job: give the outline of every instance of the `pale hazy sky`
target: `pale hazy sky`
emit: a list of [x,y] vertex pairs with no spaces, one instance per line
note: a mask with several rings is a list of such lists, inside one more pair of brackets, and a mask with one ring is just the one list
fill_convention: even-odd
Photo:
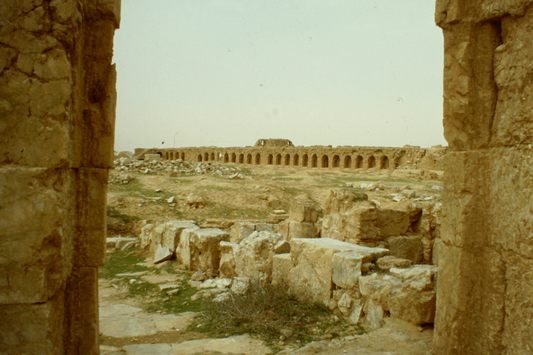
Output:
[[122,27],[116,32],[114,61],[118,71],[118,95],[115,150],[132,150],[137,147],[174,147],[191,146],[251,146],[260,138],[288,138],[296,145],[422,146],[446,145],[442,132],[442,89],[443,43],[441,30],[434,24],[434,0],[122,0]]

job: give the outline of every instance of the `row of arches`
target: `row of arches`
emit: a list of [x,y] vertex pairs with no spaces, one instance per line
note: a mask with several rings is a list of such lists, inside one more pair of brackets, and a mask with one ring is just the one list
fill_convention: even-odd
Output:
[[198,162],[214,162],[231,163],[253,165],[273,165],[299,167],[324,168],[361,169],[395,169],[399,163],[384,154],[379,155],[375,154],[364,155],[336,154],[331,155],[316,153],[278,153],[256,152],[252,153],[234,152],[197,152],[193,154],[189,152],[181,151],[167,151],[163,152],[157,151],[163,159],[170,160],[182,159],[194,160]]
[[269,154],[267,158],[267,165],[273,165],[296,166],[318,168],[339,168],[350,169],[348,168],[360,169],[364,168],[369,169],[375,168],[384,169],[388,169],[392,167],[388,156],[382,155],[377,158],[373,155],[365,157],[358,155],[354,157],[350,155],[341,156],[337,155],[330,156],[325,154],[321,155],[315,154],[310,155],[306,154],[292,154],[294,155],[287,154],[283,155],[278,153],[277,155]]

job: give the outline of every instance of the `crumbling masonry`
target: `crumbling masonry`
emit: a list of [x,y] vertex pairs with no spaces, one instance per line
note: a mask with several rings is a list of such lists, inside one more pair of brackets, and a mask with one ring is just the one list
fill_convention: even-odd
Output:
[[[98,322],[96,268],[103,260],[106,177],[112,156],[114,112],[114,69],[111,65],[113,33],[119,22],[119,0],[1,0],[0,5],[0,287],[0,352],[10,354],[97,354]],[[435,345],[435,354],[527,354],[533,350],[530,322],[533,317],[533,273],[532,220],[533,161],[531,150],[533,142],[533,0],[437,0],[436,22],[443,28],[445,40],[444,99],[444,128],[449,147],[445,163],[444,198],[445,217],[442,227],[442,250],[439,266]]]

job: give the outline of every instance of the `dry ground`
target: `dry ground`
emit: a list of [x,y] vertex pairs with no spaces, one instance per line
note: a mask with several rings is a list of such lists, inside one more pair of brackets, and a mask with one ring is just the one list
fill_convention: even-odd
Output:
[[[432,187],[441,185],[441,181],[416,181],[420,176],[419,171],[411,170],[379,171],[375,172],[351,170],[306,168],[292,168],[277,166],[241,167],[243,173],[251,179],[232,180],[228,178],[209,175],[182,175],[178,177],[170,177],[166,175],[150,175],[135,173],[127,173],[135,176],[135,180],[128,184],[114,183],[109,184],[108,204],[113,210],[107,215],[116,218],[109,218],[109,234],[138,234],[145,221],[163,221],[191,219],[204,226],[210,222],[223,227],[234,221],[266,221],[274,209],[283,209],[289,211],[292,199],[300,195],[306,195],[323,206],[331,189],[340,188],[357,188],[361,183],[368,184],[382,182],[386,189],[368,192],[369,198],[378,201],[382,206],[392,203],[390,193],[394,193],[396,189],[410,188],[422,196],[434,196],[436,201],[440,200],[440,192]],[[207,202],[204,209],[190,209],[185,206],[186,197],[192,193],[200,196]],[[165,199],[176,195],[177,201],[176,206],[169,206]],[[111,179],[120,172],[111,171]],[[136,220],[136,223],[123,223]]]

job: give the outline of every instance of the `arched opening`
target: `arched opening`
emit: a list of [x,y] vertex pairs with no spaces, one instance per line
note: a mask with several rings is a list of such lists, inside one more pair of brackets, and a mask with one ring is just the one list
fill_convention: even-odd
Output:
[[316,154],[312,154],[314,155],[311,158],[311,167],[316,168],[318,166],[317,161],[318,163],[318,159]]
[[201,154],[199,154],[197,158],[198,163],[199,162],[202,162],[203,160],[203,158]]
[[299,164],[299,155],[297,154],[296,153],[293,157],[293,166],[298,166]]
[[352,159],[351,156],[345,156],[344,161],[343,168],[350,168],[352,163]]
[[276,157],[276,165],[281,165],[281,161],[282,157],[281,154],[277,154]]
[[382,156],[380,159],[380,169],[388,169],[389,167],[389,158],[386,156]]
[[375,168],[376,166],[376,160],[374,156],[370,156],[368,159],[367,166],[368,169]]
[[251,165],[252,163],[252,156],[251,154],[247,154],[246,164],[247,164]]
[[261,163],[261,157],[259,153],[257,153],[255,157],[255,165],[260,165]]
[[226,163],[230,162],[229,161],[229,157],[228,153],[225,153],[224,156],[223,162]]
[[181,152],[180,156],[181,154],[181,159],[184,160],[185,160],[185,154],[186,153],[182,152]]
[[302,157],[302,166],[307,167],[308,165],[308,155],[306,154],[305,153]]
[[208,161],[209,159],[209,154],[206,152],[204,155],[204,161]]
[[239,156],[238,163],[243,164],[244,162],[244,154],[239,154]]
[[324,168],[328,168],[329,166],[329,157],[327,155],[323,155],[321,161],[321,167]]
[[289,166],[290,164],[290,156],[291,155],[287,154],[286,153],[284,161],[284,165]]
[[214,161],[215,159],[215,153],[211,153],[210,158],[211,161]]
[[271,154],[268,155],[267,163],[268,165],[272,165],[273,163],[273,155]]
[[363,168],[363,157],[359,155],[359,156],[356,157],[356,161],[355,166],[356,169],[360,169]]
[[233,153],[231,155],[231,162],[234,163],[236,162],[236,155],[237,154]]
[[332,163],[332,167],[336,168],[340,168],[340,157],[338,155],[334,155],[333,158]]

